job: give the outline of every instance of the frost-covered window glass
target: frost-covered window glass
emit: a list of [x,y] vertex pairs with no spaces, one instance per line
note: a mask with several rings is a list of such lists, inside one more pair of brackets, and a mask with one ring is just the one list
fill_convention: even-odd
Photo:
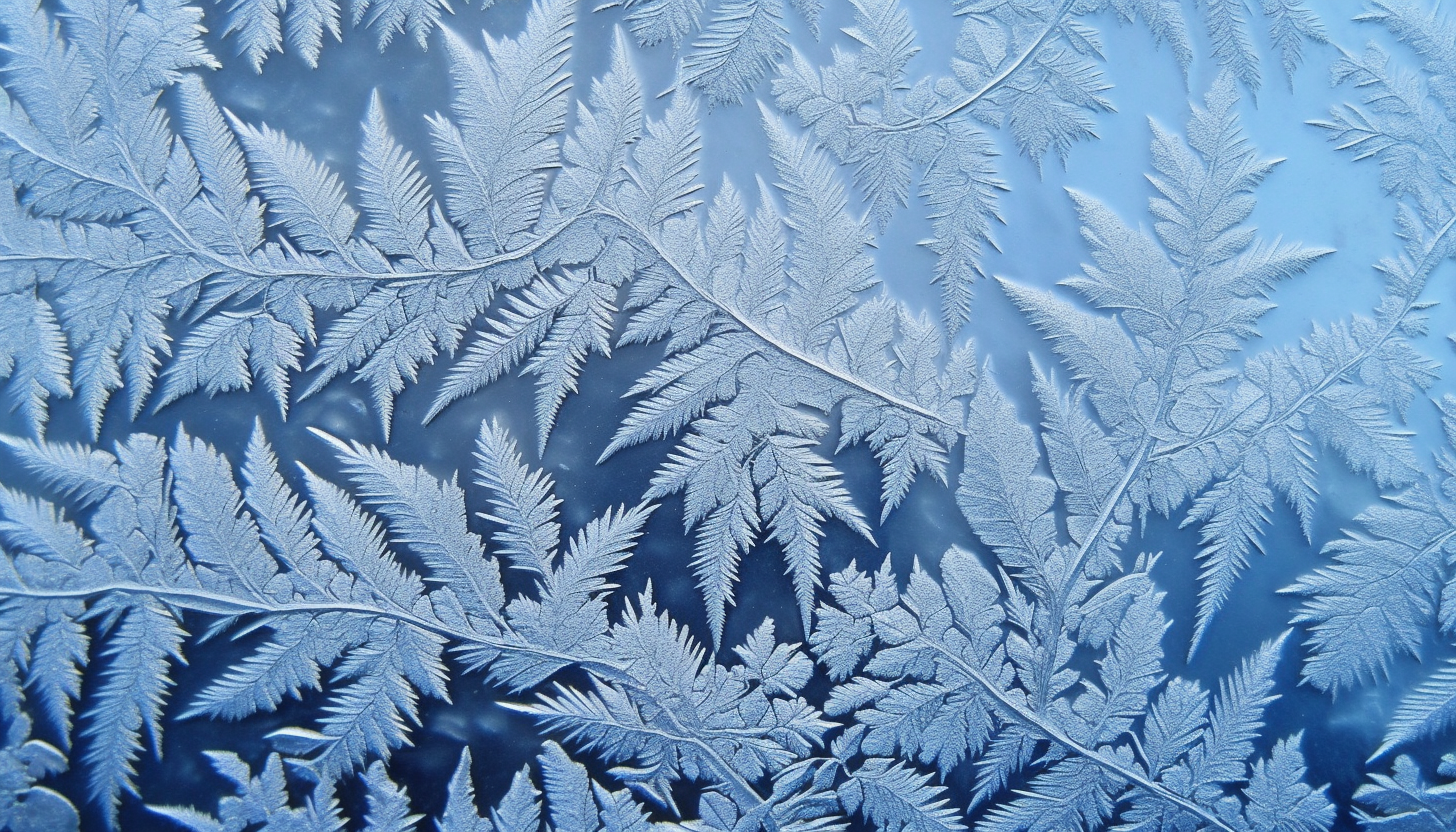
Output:
[[1451,830],[1456,821],[1456,314],[1456,22],[1429,0],[479,0],[0,0],[0,830],[110,830],[458,832],[930,832]]

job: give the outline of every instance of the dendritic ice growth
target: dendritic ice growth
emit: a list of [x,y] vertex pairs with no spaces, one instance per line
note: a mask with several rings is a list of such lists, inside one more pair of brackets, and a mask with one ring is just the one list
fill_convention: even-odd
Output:
[[1456,425],[1450,261],[1456,253],[1456,25],[1429,2],[1318,7],[1297,0],[624,0],[594,7],[571,0],[19,0],[0,4],[0,387],[0,829],[618,831],[1447,830],[1456,818]]

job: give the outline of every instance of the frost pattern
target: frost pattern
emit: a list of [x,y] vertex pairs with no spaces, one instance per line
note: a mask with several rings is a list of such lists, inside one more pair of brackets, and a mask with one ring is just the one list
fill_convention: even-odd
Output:
[[[601,761],[635,794],[675,811],[674,782],[684,779],[708,782],[698,810],[731,828],[741,822],[821,829],[855,812],[883,828],[925,823],[964,828],[915,761],[948,770],[966,756],[980,757],[978,799],[1000,792],[1047,741],[1039,798],[1013,798],[985,816],[994,828],[1024,829],[1054,801],[1066,822],[1101,827],[1122,802],[1126,816],[1174,829],[1191,818],[1223,828],[1258,828],[1259,818],[1326,818],[1333,812],[1322,792],[1305,786],[1297,738],[1276,745],[1271,758],[1246,764],[1269,701],[1280,638],[1243,663],[1211,699],[1195,682],[1164,681],[1157,638],[1165,627],[1144,563],[1075,607],[1078,623],[1048,644],[1040,607],[1005,576],[1007,600],[991,574],[960,548],[942,558],[944,588],[917,568],[903,599],[886,564],[874,577],[848,570],[831,579],[832,606],[820,606],[813,648],[833,679],[856,675],[829,694],[827,716],[855,712],[855,725],[838,725],[802,696],[815,671],[797,645],[776,642],[774,622],[766,619],[723,665],[712,658],[645,592],[612,621],[607,601],[652,509],[647,504],[610,510],[530,566],[534,589],[507,600],[498,562],[467,529],[461,488],[371,448],[320,435],[339,459],[352,491],[300,469],[307,497],[294,492],[261,430],[253,431],[237,481],[226,458],[185,432],[170,443],[138,433],[113,452],[10,439],[11,453],[67,503],[96,509],[83,529],[55,503],[5,490],[3,540],[13,556],[3,589],[5,626],[23,648],[11,656],[6,700],[15,708],[30,690],[69,747],[77,717],[91,796],[113,817],[122,792],[135,792],[135,762],[145,745],[157,751],[164,713],[174,710],[169,671],[185,660],[184,613],[213,619],[208,636],[237,628],[268,633],[247,657],[193,695],[178,716],[241,719],[321,689],[329,702],[314,724],[280,727],[268,736],[315,789],[304,808],[290,805],[276,754],[257,776],[232,752],[212,753],[213,766],[243,789],[243,801],[224,800],[217,822],[329,828],[337,783],[360,770],[370,791],[370,824],[408,811],[383,767],[419,721],[420,698],[447,699],[446,676],[474,672],[529,701],[507,704]],[[555,829],[591,829],[600,810],[642,815],[628,792],[588,791],[587,773],[550,745],[542,759],[547,786],[576,792],[550,798]],[[540,539],[556,525],[547,482],[538,473],[498,471],[477,479],[497,506],[520,505],[520,480],[536,486],[538,509],[502,520],[510,540]],[[1079,675],[1063,665],[1079,643],[1106,650],[1100,678],[1072,701],[1058,697]],[[492,817],[514,829],[540,814],[529,774],[522,773]],[[517,450],[497,426],[487,423],[477,442],[482,462],[512,464]],[[97,692],[81,701],[79,682],[91,653],[108,657]],[[1241,821],[1216,806],[1225,785],[1248,784]],[[1120,739],[1148,706],[1140,763]],[[467,773],[456,773],[450,813],[472,812]],[[162,806],[155,810],[193,828],[215,828],[195,810]],[[163,559],[150,560],[143,539],[170,543]],[[95,619],[111,624],[93,641],[85,624]],[[559,678],[567,668],[586,675],[586,687]],[[399,562],[401,551],[423,566],[419,573]]]
[[[917,172],[921,180],[918,194],[931,210],[935,236],[924,243],[938,256],[935,281],[941,284],[943,323],[953,333],[971,317],[972,284],[983,274],[982,255],[995,244],[993,230],[999,222],[998,193],[1007,187],[996,174],[995,145],[981,125],[1007,130],[1019,151],[1040,165],[1052,153],[1064,162],[1074,143],[1095,137],[1093,116],[1114,110],[1101,69],[1102,47],[1097,31],[1080,17],[1109,9],[1128,22],[1140,18],[1159,42],[1167,45],[1186,74],[1193,58],[1185,10],[1164,0],[1108,0],[1104,2],[1042,0],[1026,3],[955,2],[956,15],[964,17],[949,78],[911,77],[907,70],[918,49],[906,10],[895,0],[854,0],[857,25],[844,31],[860,46],[857,52],[835,50],[833,64],[819,69],[795,49],[772,88],[780,107],[794,113],[841,162],[850,166],[881,230],[898,209],[907,205]],[[1216,59],[1234,76],[1256,90],[1260,75],[1241,0],[1199,0]],[[1316,17],[1296,0],[1270,0],[1263,5],[1291,80],[1306,41],[1324,42],[1323,29]]]
[[[437,48],[449,70],[446,113],[412,113],[377,91],[361,102],[355,157],[344,161],[218,104],[209,27],[256,73],[285,49],[316,68],[344,27],[337,2],[53,0],[0,4],[0,151],[10,176],[0,206],[0,367],[10,408],[0,484],[0,720],[0,826],[20,830],[159,821],[191,829],[694,830],[1219,829],[1446,828],[1453,760],[1431,756],[1456,727],[1455,450],[1424,460],[1411,431],[1442,373],[1426,346],[1431,279],[1453,250],[1452,23],[1414,3],[1378,0],[1361,16],[1418,54],[1418,72],[1378,48],[1336,54],[1317,15],[1297,0],[955,2],[961,29],[948,67],[926,67],[909,7],[887,0],[825,8],[812,0],[627,0],[590,10],[567,0],[534,0],[517,31],[465,34],[443,1],[360,0],[348,12],[386,48],[400,34]],[[1094,193],[1068,192],[1089,261],[1054,289],[1018,273],[992,283],[1043,342],[1029,363],[991,364],[970,299],[1011,199],[996,147],[1065,161],[1115,110],[1096,20],[1141,21],[1191,82],[1200,61],[1220,70],[1180,130],[1152,121],[1146,216],[1131,222]],[[1314,326],[1297,345],[1255,341],[1282,283],[1323,267],[1334,252],[1253,228],[1257,191],[1280,171],[1246,137],[1242,122],[1276,63],[1287,77],[1318,61],[1362,98],[1317,122],[1342,152],[1379,161],[1401,235],[1373,311]],[[468,745],[428,821],[395,759],[469,684],[542,733],[542,752],[498,795],[479,795]],[[535,464],[563,441],[566,405],[619,355],[643,356],[596,464],[609,473],[651,456],[641,495],[595,513],[556,494],[578,472]],[[1331,696],[1407,678],[1355,792],[1331,788],[1307,732],[1284,729],[1274,712],[1295,676]],[[1288,587],[1289,625],[1236,659],[1207,659],[1285,507],[1322,561]],[[270,725],[264,743],[209,750],[206,760],[232,792],[205,806],[161,804],[148,776],[169,737],[203,720]],[[495,420],[481,422],[472,451],[425,467],[399,451],[404,396],[423,395],[427,437],[508,387],[516,374],[534,385],[526,450]],[[904,211],[927,221],[941,299],[939,320],[892,296],[883,232]],[[954,492],[957,546],[892,558],[890,528],[916,489]],[[706,183],[705,122],[728,110],[750,116],[768,167]],[[378,435],[282,426],[301,403],[354,381],[367,388]],[[788,615],[745,628],[740,571],[767,548],[783,555]],[[244,445],[176,423],[202,394],[269,406]],[[1148,527],[1171,522],[1198,535],[1187,620],[1170,615],[1170,563]],[[1361,477],[1383,498],[1323,532],[1322,482]],[[607,24],[605,67],[593,79],[575,76],[581,23]],[[672,610],[641,569],[683,569],[702,605]],[[665,568],[638,552],[679,509],[685,535]],[[667,90],[644,89],[644,78],[662,43],[675,70]],[[866,571],[827,542],[853,536],[880,564]],[[429,148],[409,147],[399,125],[423,115]],[[1456,447],[1456,397],[1438,404],[1448,445]],[[240,658],[223,667],[197,659],[226,641]],[[863,466],[878,470],[878,497],[857,492]],[[854,20],[840,32],[819,31],[824,13]]]

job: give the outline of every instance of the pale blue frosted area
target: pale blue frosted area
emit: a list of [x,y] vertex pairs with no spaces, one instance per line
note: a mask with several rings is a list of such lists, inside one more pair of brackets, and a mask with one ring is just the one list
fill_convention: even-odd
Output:
[[[1156,683],[1130,697],[1136,702],[1108,738],[1080,739],[1066,759],[1076,759],[1103,773],[1117,808],[1100,820],[1089,820],[1086,828],[1191,829],[1439,829],[1456,819],[1449,785],[1427,795],[1422,807],[1386,796],[1387,803],[1354,800],[1361,787],[1368,798],[1402,756],[1427,785],[1449,784],[1456,774],[1440,763],[1456,747],[1456,547],[1439,530],[1456,529],[1456,492],[1436,458],[1449,447],[1437,401],[1456,390],[1448,365],[1456,317],[1451,303],[1450,246],[1432,248],[1435,263],[1420,301],[1434,304],[1402,331],[1414,352],[1393,357],[1394,366],[1414,366],[1422,357],[1440,368],[1403,413],[1390,413],[1387,377],[1360,368],[1340,376],[1329,387],[1379,391],[1345,411],[1410,461],[1404,479],[1352,462],[1329,439],[1339,429],[1312,427],[1299,415],[1288,428],[1307,445],[1313,490],[1303,529],[1300,516],[1282,492],[1252,513],[1261,517],[1256,546],[1202,635],[1191,661],[1187,654],[1200,620],[1200,549],[1206,520],[1189,514],[1199,497],[1234,475],[1210,472],[1185,495],[1168,492],[1171,511],[1155,511],[1159,485],[1129,478],[1131,496],[1101,519],[1126,536],[1101,572],[1088,575],[1101,588],[1117,583],[1135,587],[1127,597],[1106,591],[1108,631],[1143,614],[1149,622],[1132,639],[1130,623],[1118,648],[1129,652],[1160,642],[1163,656]],[[635,284],[655,279],[642,262],[614,297],[612,354],[589,356],[579,376],[579,389],[566,397],[543,453],[538,444],[534,378],[521,376],[520,367],[445,408],[424,424],[460,353],[425,361],[394,402],[392,433],[387,438],[367,383],[340,377],[307,398],[299,398],[317,373],[310,363],[318,348],[303,348],[302,370],[290,371],[289,409],[285,420],[272,396],[257,387],[210,396],[200,389],[164,406],[155,391],[133,418],[126,401],[129,386],[112,394],[95,437],[76,398],[49,395],[49,424],[43,429],[18,408],[0,416],[0,433],[21,438],[110,449],[141,433],[178,445],[185,434],[209,443],[226,458],[241,483],[246,449],[256,421],[269,439],[279,461],[279,470],[298,495],[306,494],[302,466],[374,507],[365,488],[349,485],[349,472],[329,445],[308,429],[372,447],[401,462],[420,466],[448,485],[453,477],[465,491],[466,528],[484,540],[491,558],[503,558],[492,539],[506,524],[486,488],[475,480],[477,436],[483,422],[497,420],[519,444],[526,466],[537,467],[554,479],[564,539],[617,506],[638,504],[684,438],[699,427],[661,431],[671,436],[647,441],[597,462],[639,397],[628,391],[681,347],[662,343],[617,345],[630,315],[621,310]],[[1325,131],[1309,123],[1329,118],[1331,110],[1363,96],[1352,84],[1330,84],[1331,70],[1343,51],[1359,55],[1368,41],[1390,52],[1393,67],[1431,88],[1449,89],[1451,78],[1432,75],[1412,48],[1383,26],[1351,20],[1364,6],[1354,2],[1323,3],[1316,8],[1329,43],[1304,42],[1303,65],[1290,78],[1280,68],[1257,7],[1278,5],[1278,0],[1233,4],[1246,9],[1263,73],[1257,96],[1238,83],[1239,100],[1234,109],[1257,158],[1281,160],[1256,189],[1257,204],[1248,220],[1260,239],[1333,250],[1297,274],[1276,283],[1267,296],[1274,306],[1247,339],[1205,369],[1229,371],[1200,390],[1231,403],[1248,361],[1282,348],[1314,361],[1325,348],[1305,339],[1330,327],[1371,318],[1388,288],[1374,266],[1402,252],[1397,205],[1417,203],[1389,194],[1377,161],[1338,151]],[[1026,434],[1033,455],[1001,491],[1034,516],[1041,511],[1027,484],[1063,474],[1052,462],[1032,369],[1054,372],[1062,396],[1069,396],[1074,371],[995,280],[977,280],[968,321],[934,359],[937,372],[946,373],[946,353],[971,342],[976,346],[968,367],[980,371],[975,399],[946,399],[955,424],[945,466],[949,486],[922,472],[902,502],[881,519],[881,468],[868,444],[837,445],[850,406],[834,402],[825,415],[811,399],[791,402],[784,411],[827,420],[827,433],[804,444],[837,468],[847,490],[845,500],[862,515],[865,535],[840,517],[814,525],[821,564],[812,591],[814,603],[851,606],[825,589],[831,575],[854,563],[870,573],[888,556],[902,592],[916,563],[952,591],[966,582],[990,589],[982,608],[1011,609],[1031,597],[1025,584],[1009,595],[1005,582],[1021,582],[1029,568],[1012,562],[993,541],[988,517],[973,517],[957,503],[956,485],[963,472],[991,470],[985,447]],[[1081,274],[1095,253],[1080,233],[1081,224],[1069,191],[1098,198],[1131,228],[1153,233],[1152,123],[1180,138],[1186,136],[1191,107],[1218,85],[1213,42],[1202,23],[1202,1],[1184,0],[1193,60],[1186,73],[1168,43],[1159,44],[1144,23],[1123,22],[1111,6],[1077,19],[1100,34],[1108,112],[1087,113],[1095,138],[1072,143],[1063,162],[1054,150],[1033,160],[1019,149],[1010,129],[981,125],[999,155],[992,157],[995,174],[1008,189],[1000,195],[990,245],[977,264],[986,276],[1055,292],[1057,298],[1099,315],[1110,316],[1070,289],[1054,287]],[[722,804],[741,800],[710,768],[668,762],[667,786],[632,769],[649,769],[660,760],[612,757],[612,751],[588,746],[589,729],[568,730],[501,705],[538,702],[537,693],[559,695],[558,685],[576,692],[604,679],[589,661],[514,686],[479,670],[486,660],[445,652],[450,702],[421,697],[418,725],[408,731],[408,743],[371,742],[365,757],[370,761],[390,753],[389,777],[406,791],[420,829],[431,829],[447,803],[447,786],[464,746],[473,759],[476,807],[497,806],[521,767],[529,765],[538,788],[546,788],[548,815],[558,832],[571,832],[573,821],[558,818],[556,784],[543,779],[536,761],[546,740],[559,742],[603,789],[596,798],[605,802],[605,794],[628,787],[655,821],[702,820],[694,829],[731,829],[734,819]],[[239,55],[236,36],[224,37],[226,6],[202,0],[203,45],[222,63],[219,69],[186,68],[181,72],[199,76],[233,123],[281,131],[342,179],[352,205],[359,207],[361,120],[375,91],[397,142],[414,155],[436,199],[442,199],[450,176],[433,146],[426,115],[451,112],[450,58],[442,34],[432,33],[423,51],[411,33],[378,50],[373,33],[351,25],[345,7],[342,42],[326,38],[316,68],[310,68],[290,49],[269,56],[260,73]],[[993,751],[977,745],[938,770],[934,753],[909,751],[910,742],[879,739],[878,749],[850,726],[874,723],[864,711],[882,695],[872,689],[947,682],[925,670],[935,662],[894,669],[889,624],[880,630],[880,657],[868,668],[849,668],[862,679],[861,698],[852,707],[829,713],[838,698],[835,659],[803,649],[819,661],[812,678],[774,702],[796,700],[832,725],[791,755],[742,776],[743,788],[773,796],[778,770],[834,768],[824,761],[854,736],[839,772],[795,781],[789,792],[802,789],[827,801],[824,826],[815,828],[807,808],[802,828],[780,819],[778,829],[1027,828],[1005,819],[1027,794],[1051,795],[1055,786],[1035,779],[1038,772],[1069,765],[1040,733],[1035,751],[984,801],[974,798]],[[300,727],[316,732],[331,700],[317,689],[236,721],[183,714],[228,669],[270,638],[255,609],[219,624],[233,609],[175,602],[178,624],[190,634],[185,641],[187,664],[172,662],[160,759],[148,747],[138,756],[134,778],[116,777],[116,821],[121,829],[161,829],[174,827],[146,806],[192,806],[211,814],[236,785],[217,775],[201,752],[231,750],[258,770],[272,751],[309,758],[317,735],[290,744],[269,732]],[[809,641],[781,545],[764,532],[737,566],[736,593],[721,625],[721,649],[712,653],[716,621],[693,570],[694,522],[685,523],[684,499],[676,493],[651,497],[655,507],[623,571],[609,574],[617,586],[606,603],[612,621],[634,614],[649,583],[660,611],[669,613],[717,663],[741,665],[731,647],[742,644],[766,617],[775,620],[777,638],[790,644]],[[1368,541],[1379,535],[1358,528],[1355,518],[1370,508],[1406,495],[1408,504],[1423,507],[1435,532],[1405,516],[1383,530],[1386,536],[1408,535],[1438,552],[1423,567],[1412,565],[1377,606],[1415,635],[1387,660],[1342,660],[1358,672],[1340,685],[1320,684],[1313,671],[1316,622],[1308,615],[1305,598],[1282,590],[1330,565],[1341,540]],[[1212,781],[1201,793],[1177,779],[1197,753],[1174,754],[1174,762],[1147,774],[1153,703],[1168,687],[1164,675],[1200,683],[1211,698],[1232,687],[1245,660],[1267,648],[1276,697],[1234,757],[1237,774]],[[8,687],[0,720],[26,714],[38,724],[32,735],[69,759],[69,771],[26,779],[14,774],[15,760],[0,759],[0,829],[16,811],[13,829],[43,829],[23,826],[16,796],[33,783],[53,790],[77,805],[82,828],[104,829],[109,821],[94,762],[83,757],[96,752],[88,730],[100,718],[91,712],[113,660],[103,652],[109,622],[94,610],[84,622],[91,629],[90,663],[80,662],[74,709],[80,714],[71,747],[37,698],[33,677],[29,697],[12,704]],[[993,621],[987,630],[1002,640],[996,663],[1011,661],[990,705],[966,708],[968,723],[996,712],[1000,727],[1029,725],[1062,731],[1054,740],[1070,741],[1073,702],[1113,683],[1108,681],[1114,664],[1105,639],[1088,634],[1095,624],[1056,624],[1055,636],[1078,639],[1076,653],[1054,661],[1061,669],[1046,702],[1028,706],[1035,685],[1015,641],[1026,634],[1021,622]],[[773,69],[736,105],[699,100],[701,150],[696,156],[702,190],[692,195],[708,204],[726,177],[740,191],[750,217],[760,201],[757,182],[783,182],[783,171],[776,171],[759,103],[778,113],[794,139],[812,135],[796,115],[774,110]],[[50,550],[59,538],[36,531],[45,526],[49,504],[77,523],[91,540],[106,538],[94,525],[108,520],[83,493],[13,449],[0,449],[0,483],[8,489],[0,506],[0,549],[12,565]],[[868,220],[874,247],[869,251],[885,295],[945,332],[939,286],[931,282],[938,258],[925,241],[937,235],[926,199],[917,194],[926,165],[915,164],[909,177],[909,205],[895,209],[882,230]],[[40,216],[134,228],[144,237],[152,228],[146,208],[134,208],[119,201],[110,210],[60,211],[36,196],[44,190],[26,159],[34,149],[17,120],[0,131],[19,208],[0,220],[0,292],[55,301],[58,280],[35,287],[33,278],[4,276],[30,244],[13,229],[40,223]],[[567,69],[572,74],[565,133],[575,136],[580,120],[577,103],[587,101],[592,79],[601,79],[611,67],[614,31],[627,23],[624,9],[578,5]],[[900,0],[920,48],[905,69],[909,81],[946,78],[955,59],[961,18],[943,0]],[[897,792],[928,794],[922,805],[943,799],[949,807],[897,818],[888,809],[866,809],[851,799],[849,783],[869,758],[895,758],[920,777]],[[640,46],[628,35],[630,63],[639,77],[647,119],[660,119],[685,94],[678,67],[689,46]],[[1288,748],[1276,743],[1298,735],[1307,771],[1292,778],[1313,788],[1309,802],[1286,808],[1283,827],[1256,817],[1261,798],[1251,780]],[[828,0],[814,37],[799,12],[786,8],[787,41],[817,69],[834,62],[835,50],[857,50],[859,45],[844,29],[855,26],[855,7],[843,0]],[[478,50],[483,29],[491,38],[517,37],[527,21],[528,0],[500,0],[494,7],[459,4],[442,22]],[[1456,171],[1450,154],[1456,133],[1456,94],[1448,111],[1434,94],[1425,100],[1446,133],[1433,139],[1428,124],[1409,124],[1409,137],[1424,152],[1449,154],[1429,163],[1449,175]],[[166,330],[175,346],[218,311],[252,314],[259,303],[245,292],[230,295],[216,309],[203,302],[167,319]],[[337,794],[348,828],[363,828],[365,814],[374,811],[358,765],[345,766]],[[1119,465],[1139,451],[1094,396],[1073,401],[1100,436],[1102,428],[1115,435]],[[31,338],[19,324],[22,306],[0,307],[0,374]],[[500,318],[510,296],[522,296],[521,279],[502,289],[485,313],[466,321],[462,351]],[[1428,181],[1437,198],[1425,207],[1424,233],[1434,233],[1456,207],[1456,181]],[[1049,521],[1056,547],[1077,551],[1065,483]],[[424,545],[390,525],[388,539],[415,572],[429,572]],[[836,180],[848,191],[848,213],[856,220],[872,210],[863,189],[853,184],[853,164],[835,164]],[[11,621],[0,632],[12,654],[4,671],[25,678],[26,635]],[[995,431],[962,415],[993,397],[993,387],[1010,403]],[[0,0],[11,7],[0,24],[0,42],[24,52],[16,32],[4,30],[25,20],[31,0]],[[504,592],[510,598],[536,592],[529,572],[505,569]],[[1147,434],[1148,448],[1175,446],[1186,439],[1165,424]],[[161,94],[174,130],[184,119],[179,86]],[[184,507],[181,531],[172,530],[195,559],[201,545]],[[293,806],[311,794],[301,767],[290,764]],[[270,242],[293,239],[300,233],[270,213]],[[1135,827],[1142,799],[1173,814]],[[198,266],[194,282],[215,287],[226,266]],[[21,603],[28,591],[17,590],[9,574],[0,583],[7,605]],[[1070,601],[1075,620],[1101,620],[1092,603]],[[326,333],[341,312],[316,303],[317,324]],[[796,337],[779,317],[755,333],[773,332],[784,342]],[[331,656],[321,674],[327,692],[341,683]],[[742,382],[781,396],[781,378]],[[13,99],[19,57],[0,76]],[[962,546],[980,571],[942,554]],[[702,683],[708,692],[729,690],[727,675]],[[236,507],[213,502],[214,518],[234,517]],[[780,213],[790,210],[783,190],[772,192]],[[265,191],[250,147],[255,192]],[[261,514],[250,492],[244,519]],[[1077,828],[1073,821],[1048,821],[1048,829]],[[158,357],[164,383],[173,356]],[[833,337],[843,337],[846,319],[835,320]],[[561,264],[546,264],[552,279],[562,276]],[[1157,556],[1150,570],[1142,572],[1143,556]],[[497,829],[516,829],[502,813]],[[1137,770],[1146,781],[1129,781],[1125,772]],[[953,587],[950,573],[972,575]],[[690,215],[701,225],[707,204]],[[431,571],[430,591],[445,580]],[[895,352],[876,354],[887,368]],[[751,817],[736,829],[761,828]],[[357,222],[356,238],[365,234],[366,218]],[[446,602],[437,601],[430,615],[441,614]],[[719,320],[714,338],[731,327]],[[794,227],[795,241],[812,229]],[[669,793],[680,815],[665,807]],[[857,294],[864,302],[882,289]],[[822,649],[834,633],[815,639]],[[761,504],[766,486],[754,483]],[[1040,618],[1033,629],[1052,632]],[[1290,792],[1304,788],[1298,782],[1285,783]],[[1159,603],[1140,606],[1159,591]],[[678,726],[689,735],[702,725]],[[42,3],[55,16],[62,6]],[[890,346],[909,351],[903,338]],[[904,601],[908,611],[924,597]],[[801,354],[819,349],[819,344],[800,348]],[[814,615],[826,627],[823,607]]]

